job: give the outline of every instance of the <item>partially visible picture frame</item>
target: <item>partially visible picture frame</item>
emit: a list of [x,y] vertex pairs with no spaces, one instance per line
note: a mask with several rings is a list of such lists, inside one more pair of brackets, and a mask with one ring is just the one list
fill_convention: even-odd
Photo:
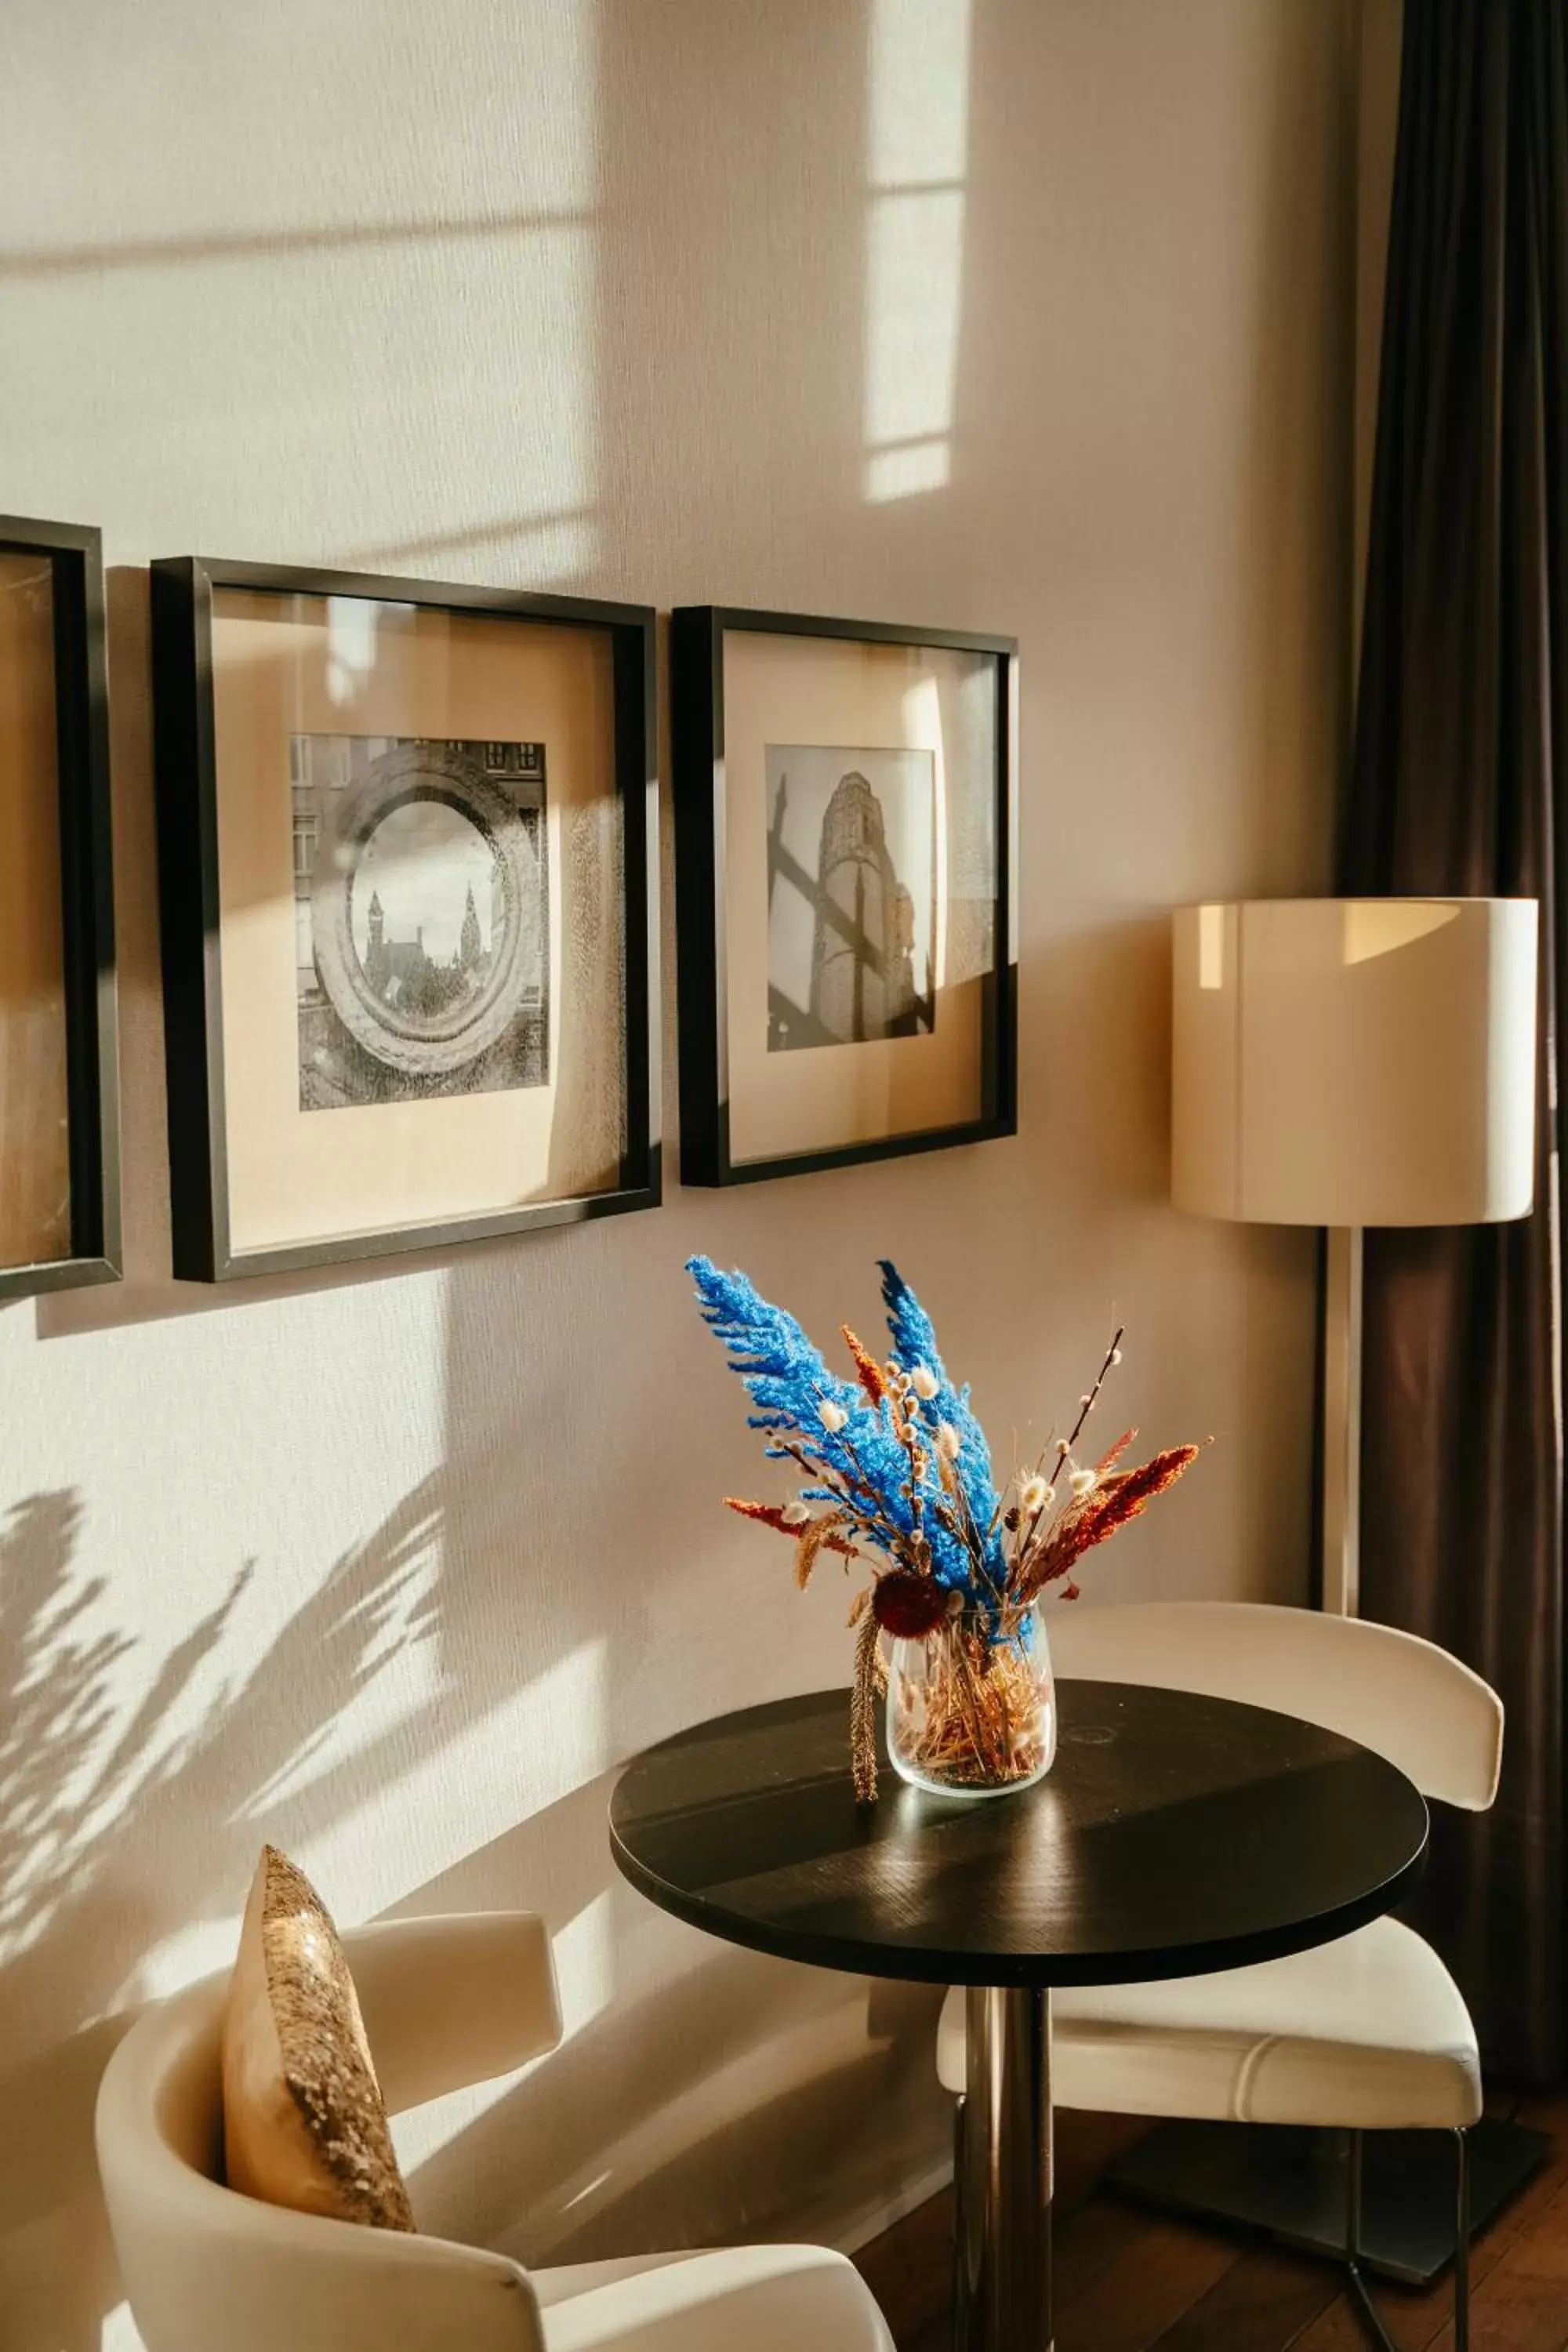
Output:
[[682,1181],[722,1187],[980,1141],[1016,1132],[1016,643],[1013,637],[710,605],[674,612],[670,637]]
[[122,1270],[115,942],[101,537],[97,528],[0,515],[0,1301],[119,1279]]
[[658,1205],[661,1182],[654,612],[641,606],[364,574],[184,556],[152,566],[153,681],[174,1275],[212,1282],[513,1234]]

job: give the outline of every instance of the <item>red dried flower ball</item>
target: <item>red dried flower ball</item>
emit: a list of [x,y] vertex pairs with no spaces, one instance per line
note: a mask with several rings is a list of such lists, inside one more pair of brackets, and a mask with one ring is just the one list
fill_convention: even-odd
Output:
[[946,1620],[948,1594],[932,1580],[900,1569],[882,1576],[875,1586],[871,1606],[879,1624],[896,1639],[922,1639]]

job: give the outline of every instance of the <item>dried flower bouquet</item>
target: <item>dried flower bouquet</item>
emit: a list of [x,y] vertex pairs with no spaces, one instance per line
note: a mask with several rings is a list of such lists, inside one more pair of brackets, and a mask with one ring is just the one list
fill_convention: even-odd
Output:
[[1044,1765],[1030,1730],[1035,1609],[1047,1587],[1075,1599],[1074,1570],[1088,1552],[1140,1515],[1185,1472],[1199,1450],[1191,1444],[1163,1451],[1132,1469],[1120,1466],[1137,1433],[1131,1429],[1090,1465],[1076,1451],[1109,1373],[1121,1360],[1119,1328],[1066,1436],[1049,1441],[1033,1467],[1016,1469],[998,1490],[987,1442],[968,1402],[943,1368],[931,1318],[891,1262],[879,1262],[891,1350],[879,1361],[847,1325],[841,1328],[854,1377],[836,1377],[794,1318],[763,1299],[747,1277],[696,1256],[689,1262],[703,1317],[724,1345],[756,1408],[748,1423],[765,1434],[768,1458],[792,1463],[801,1480],[795,1497],[782,1505],[725,1497],[731,1508],[793,1538],[797,1581],[804,1589],[824,1552],[866,1563],[871,1579],[854,1597],[849,1622],[858,1628],[851,1703],[851,1759],[857,1797],[866,1803],[876,1798],[875,1699],[885,1683],[880,1638],[927,1644],[917,1767],[936,1784],[1001,1786],[1036,1777]]

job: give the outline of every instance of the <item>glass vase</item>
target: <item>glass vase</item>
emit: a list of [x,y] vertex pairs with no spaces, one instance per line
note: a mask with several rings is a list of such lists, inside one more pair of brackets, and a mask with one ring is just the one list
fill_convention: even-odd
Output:
[[916,1787],[948,1796],[989,1797],[1028,1787],[1049,1771],[1057,1748],[1057,1712],[1048,1643],[1038,1602],[996,1620],[983,1611],[964,1611],[926,1637],[895,1640],[889,1662],[886,1706],[888,1751],[900,1775]]

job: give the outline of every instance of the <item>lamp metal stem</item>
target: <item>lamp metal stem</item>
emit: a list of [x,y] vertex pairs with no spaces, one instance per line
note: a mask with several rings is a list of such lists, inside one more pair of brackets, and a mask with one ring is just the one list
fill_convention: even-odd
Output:
[[1358,1228],[1331,1228],[1328,1231],[1325,1312],[1321,1605],[1326,1613],[1359,1614],[1359,1538],[1362,1402],[1363,1231]]

